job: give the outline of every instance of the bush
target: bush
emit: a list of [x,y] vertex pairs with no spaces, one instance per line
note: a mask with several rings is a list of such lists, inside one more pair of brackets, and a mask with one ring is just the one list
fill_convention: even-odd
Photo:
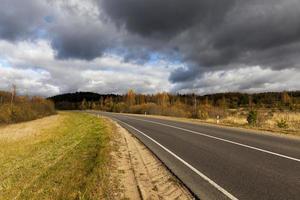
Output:
[[112,109],[113,112],[123,113],[127,111],[128,109],[128,107],[125,103],[122,102],[118,103],[114,104],[114,105]]
[[10,105],[8,104],[2,104],[4,105],[0,105],[0,124],[3,123],[10,123],[11,121],[11,116]]
[[277,127],[282,128],[288,128],[288,124],[286,120],[284,119],[280,119],[282,120],[278,120],[277,123]]
[[252,126],[255,125],[256,125],[257,121],[257,111],[255,111],[251,110],[248,114],[247,118],[248,124]]
[[267,120],[271,119],[272,118],[272,114],[271,116],[267,111],[263,110],[259,110],[258,112],[257,110],[257,118],[256,122],[257,121],[256,125],[262,127],[266,124]]
[[146,103],[148,104],[134,105],[129,107],[127,111],[129,113],[139,114],[143,114],[147,113],[145,114],[158,115],[162,115],[162,107],[157,105],[153,103]]
[[209,116],[207,111],[204,109],[199,109],[198,114],[197,112],[197,117],[200,119],[204,120],[208,119]]
[[180,117],[187,117],[188,115],[188,113],[184,110],[180,108],[178,108],[175,106],[170,106],[172,107],[168,107],[164,109],[163,110],[163,115],[167,116]]
[[147,104],[134,105],[129,107],[125,112],[137,114],[142,114],[159,115],[169,116],[178,117],[188,117],[189,115],[189,113],[179,106],[170,106],[166,107],[160,106],[156,104],[152,103],[145,103]]

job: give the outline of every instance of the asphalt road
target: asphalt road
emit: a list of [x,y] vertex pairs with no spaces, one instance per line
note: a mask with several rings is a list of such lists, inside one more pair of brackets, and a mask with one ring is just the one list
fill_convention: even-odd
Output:
[[270,199],[274,200],[279,199],[285,200],[300,199],[300,140],[280,136],[264,134],[258,134],[251,131],[213,126],[209,125],[199,125],[147,117],[110,113],[98,112],[102,115],[112,118],[142,141],[163,162],[199,199],[247,199],[251,200],[264,199]]

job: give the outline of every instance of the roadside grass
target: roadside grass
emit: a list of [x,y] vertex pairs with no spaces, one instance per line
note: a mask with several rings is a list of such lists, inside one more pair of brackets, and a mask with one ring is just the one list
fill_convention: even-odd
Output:
[[[156,115],[144,115],[144,116],[153,118],[157,118],[170,120],[182,122],[187,122],[197,124],[207,124],[219,126],[219,125],[228,127],[237,128],[241,128],[250,129],[256,131],[265,131],[282,134],[287,134],[296,136],[300,136],[300,113],[293,112],[289,112],[283,113],[279,112],[274,114],[270,117],[268,119],[260,120],[260,124],[257,126],[250,126],[247,121],[245,114],[238,113],[235,115],[229,115],[224,118],[219,120],[219,123],[217,123],[217,119],[209,118],[204,120],[198,119],[188,118],[176,117]],[[282,128],[278,127],[277,122],[283,119],[287,122],[287,127]],[[132,115],[136,115],[140,116],[140,114],[129,114]]]
[[104,119],[87,114],[71,112],[58,113],[61,118],[56,124],[49,127],[40,128],[40,133],[14,139],[10,139],[6,137],[1,137],[0,131],[0,199],[67,199],[113,199],[117,189],[112,180],[109,172],[111,165],[110,153],[112,148],[110,141],[112,136],[113,126],[109,122]]
[[[236,115],[227,116],[226,118],[220,120],[221,124],[229,126],[233,126],[257,130],[268,131],[272,132],[279,133],[294,135],[300,136],[300,113],[298,112],[287,111],[285,112],[270,112],[270,110],[265,109],[267,110],[262,110],[258,112],[258,117],[257,124],[256,126],[252,126],[248,124],[246,119],[247,115],[241,113],[237,113]],[[281,121],[285,121],[286,126],[281,127],[277,124]],[[216,123],[216,120],[211,120],[212,123]]]

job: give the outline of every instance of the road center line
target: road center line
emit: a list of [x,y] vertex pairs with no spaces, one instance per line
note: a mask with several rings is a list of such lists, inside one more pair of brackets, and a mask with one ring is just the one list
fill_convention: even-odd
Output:
[[298,162],[300,162],[300,159],[299,159],[281,154],[279,153],[277,153],[263,149],[240,143],[225,139],[213,136],[199,132],[190,130],[188,129],[182,128],[175,126],[162,123],[148,120],[134,118],[126,116],[128,118],[136,120],[143,121],[147,122],[161,125],[184,131],[207,137],[211,138],[225,142],[233,144],[244,147],[262,152],[277,156],[291,160]]
[[138,132],[153,142],[160,147],[173,156],[180,161],[194,172],[200,176],[202,178],[208,182],[214,187],[221,192],[230,199],[233,200],[238,200],[238,199],[227,191],[212,180],[202,173],[195,168],[187,162],[180,157],[164,146],[146,134],[132,126],[120,120],[114,118],[115,120],[120,122],[124,124],[134,130]]

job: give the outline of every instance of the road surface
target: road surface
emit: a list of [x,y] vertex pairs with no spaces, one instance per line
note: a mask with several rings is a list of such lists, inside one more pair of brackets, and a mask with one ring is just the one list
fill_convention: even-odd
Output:
[[112,118],[142,141],[199,199],[247,199],[251,200],[264,199],[270,199],[274,200],[279,199],[300,200],[300,140],[280,136],[264,134],[259,134],[249,131],[238,129],[220,127],[209,125],[199,125],[162,119],[153,118],[141,116],[112,113],[98,112],[100,114]]

